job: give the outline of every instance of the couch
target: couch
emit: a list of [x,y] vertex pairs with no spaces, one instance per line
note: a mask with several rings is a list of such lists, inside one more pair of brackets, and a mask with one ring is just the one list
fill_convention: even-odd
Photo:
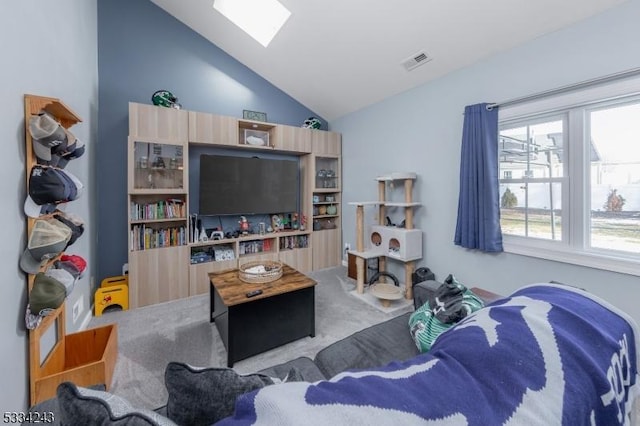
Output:
[[[243,383],[234,389],[235,414],[221,421],[225,425],[266,424],[303,424],[363,424],[424,424],[427,418],[445,424],[635,424],[633,404],[640,393],[637,367],[640,362],[636,344],[638,329],[632,319],[605,302],[581,290],[554,284],[526,286],[503,300],[490,293],[478,294],[495,302],[461,322],[449,332],[441,335],[428,353],[420,354],[408,330],[410,312],[360,331],[321,350],[313,359],[302,357],[266,369],[255,375],[242,376]],[[423,283],[416,286],[414,304],[419,307],[439,284]],[[288,381],[294,371],[295,383],[271,386],[273,378]],[[158,409],[154,414],[167,415],[167,406]],[[53,409],[59,401],[47,401]],[[199,388],[206,393],[211,383]],[[152,424],[130,422],[126,424]]]
[[[320,351],[313,360],[307,357],[299,357],[288,362],[270,367],[257,373],[283,380],[293,370],[298,372],[303,380],[313,382],[329,378],[340,372],[350,369],[359,369],[380,366],[394,360],[405,360],[415,356],[419,353],[408,331],[409,312],[365,329],[334,343]],[[414,305],[416,309],[423,305],[442,283],[432,280],[428,280],[414,285]],[[59,407],[57,398],[53,398],[36,405],[29,410],[35,413],[54,413],[54,425],[59,423]],[[161,406],[154,411],[166,417],[167,406]],[[496,299],[497,295],[486,292],[485,296],[486,300]],[[97,385],[92,388],[101,392],[105,389],[104,385]],[[24,422],[23,424],[36,424],[36,422]]]
[[[280,365],[274,366],[261,371],[261,373],[282,378],[293,368],[298,369],[306,381],[314,381],[327,379],[347,370],[376,368],[394,361],[404,361],[412,358],[420,353],[409,332],[408,324],[411,311],[399,316],[369,327],[353,334],[330,345],[318,352],[313,360],[305,357],[301,357]],[[429,300],[442,283],[434,280],[428,280],[414,285],[414,309],[417,309]],[[471,289],[487,303],[497,300],[501,297],[494,293],[478,288]]]

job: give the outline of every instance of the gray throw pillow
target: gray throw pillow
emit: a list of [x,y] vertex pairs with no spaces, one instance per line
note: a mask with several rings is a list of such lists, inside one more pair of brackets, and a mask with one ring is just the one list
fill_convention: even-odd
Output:
[[76,386],[72,383],[66,382],[58,386],[57,393],[61,424],[66,425],[86,425],[93,424],[139,426],[177,426],[172,421],[150,410],[133,408],[128,401],[110,393]]
[[[176,423],[186,426],[197,425],[210,425],[233,414],[236,398],[242,394],[282,381],[262,374],[238,375],[232,368],[200,368],[177,362],[170,362],[167,366],[165,372],[165,385],[168,391],[167,416]],[[283,381],[301,381],[302,377],[297,370],[293,369]]]

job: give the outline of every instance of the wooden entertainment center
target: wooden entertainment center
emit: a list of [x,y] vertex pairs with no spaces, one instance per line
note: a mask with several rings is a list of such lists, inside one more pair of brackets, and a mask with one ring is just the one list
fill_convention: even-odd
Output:
[[[341,134],[333,132],[241,119],[233,117],[133,103],[129,103],[128,157],[129,306],[133,308],[206,293],[210,285],[208,274],[238,267],[246,262],[260,260],[279,260],[304,273],[341,264]],[[268,152],[292,155],[298,158],[300,169],[300,212],[307,220],[304,230],[290,230],[195,242],[190,241],[189,198],[189,148],[198,146],[208,146],[255,153]],[[191,264],[191,254],[204,248],[211,248],[227,255],[201,263]],[[247,134],[265,135],[265,145],[247,144]]]

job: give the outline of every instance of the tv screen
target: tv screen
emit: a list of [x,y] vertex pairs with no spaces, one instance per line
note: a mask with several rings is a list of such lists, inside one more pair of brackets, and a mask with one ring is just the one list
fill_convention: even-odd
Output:
[[199,198],[199,215],[242,215],[284,213],[298,211],[299,177],[299,168],[297,160],[286,160],[251,157],[241,157],[214,155],[200,155]]

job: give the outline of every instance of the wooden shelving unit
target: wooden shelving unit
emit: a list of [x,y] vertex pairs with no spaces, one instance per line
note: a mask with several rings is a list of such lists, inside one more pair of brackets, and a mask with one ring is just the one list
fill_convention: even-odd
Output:
[[311,194],[312,202],[312,219],[309,225],[314,230],[313,237],[313,270],[337,266],[341,264],[342,256],[341,244],[342,230],[341,213],[342,189],[341,137],[339,133],[311,130],[312,144],[312,154],[310,183],[312,184]]
[[187,111],[141,104],[129,103],[128,187],[129,207],[128,219],[129,245],[129,304],[131,308],[164,302],[189,296],[188,246],[189,240],[188,213],[188,138],[189,128]]
[[[58,384],[68,380],[79,386],[88,386],[96,384],[104,384],[109,390],[117,356],[117,325],[109,325],[70,334],[66,334],[66,310],[64,302],[57,310],[45,317],[37,327],[29,331],[29,365],[30,399],[32,405],[55,396]],[[33,150],[32,140],[29,130],[29,120],[31,116],[44,110],[53,116],[63,127],[69,128],[83,120],[59,99],[33,95],[24,95],[25,111],[25,160],[27,183],[28,188],[31,167],[37,163]],[[55,342],[47,354],[43,357],[41,340],[51,327],[55,327]],[[28,217],[26,221],[27,225],[27,236],[31,233],[36,219]],[[32,289],[35,275],[27,274],[28,293]],[[43,270],[50,266],[46,265]]]
[[[236,118],[200,112],[180,110],[135,103],[129,103],[129,203],[155,203],[163,198],[180,198],[187,207],[190,199],[189,178],[189,149],[193,146],[231,149],[259,154],[266,151],[297,156],[300,170],[300,214],[307,218],[306,229],[222,239],[217,241],[193,242],[189,239],[184,245],[145,249],[130,241],[129,260],[129,303],[132,308],[209,292],[210,283],[207,274],[238,267],[239,263],[261,260],[279,260],[304,273],[314,270],[339,265],[341,261],[340,187],[341,165],[341,135],[338,133]],[[182,147],[181,185],[171,184],[159,186],[146,185],[148,179],[144,175],[155,160],[146,154],[147,169],[137,167],[142,155],[136,153],[136,143]],[[156,229],[184,225],[189,236],[193,231],[187,210],[185,218],[152,218],[142,219],[129,213],[128,230],[130,234],[141,227]],[[200,251],[228,246],[234,254],[234,259],[215,260],[191,264],[191,255]],[[325,187],[315,178],[318,170],[330,170],[333,174]],[[314,208],[323,205],[334,213],[314,214]],[[253,138],[248,144],[247,135],[259,137],[265,142],[262,146]],[[312,228],[315,219],[322,225],[317,231]],[[314,195],[321,196],[323,201],[313,202]],[[269,246],[268,250],[256,248],[265,243]],[[162,172],[167,172],[167,159]]]

